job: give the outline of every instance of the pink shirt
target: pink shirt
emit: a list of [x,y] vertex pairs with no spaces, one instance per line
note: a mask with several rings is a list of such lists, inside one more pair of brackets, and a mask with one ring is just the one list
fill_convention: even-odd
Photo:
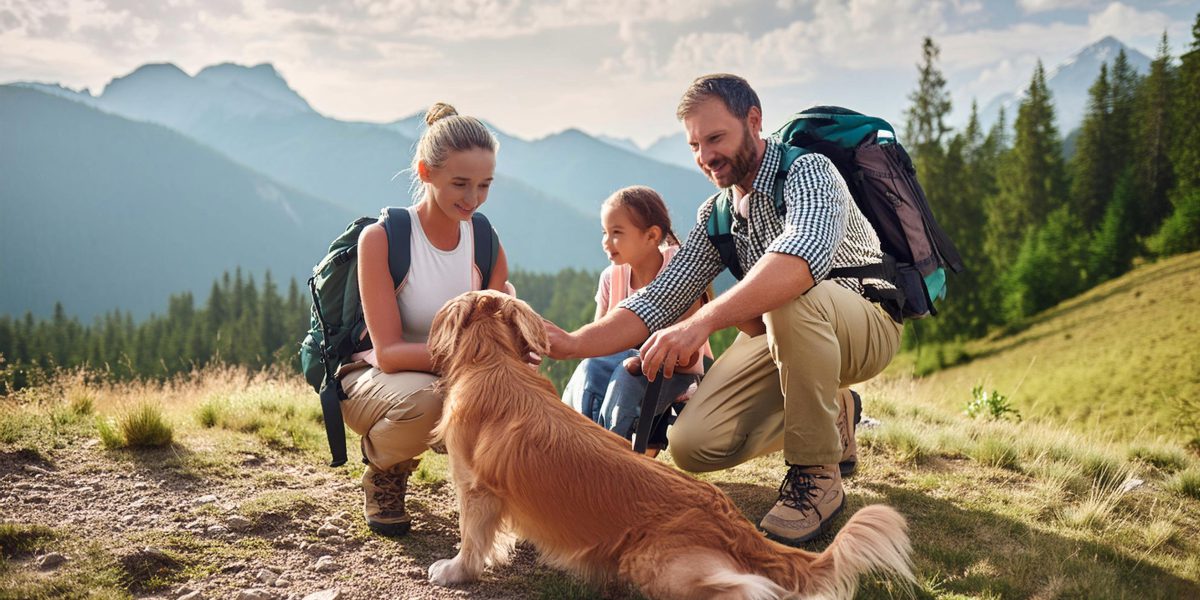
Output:
[[[630,282],[632,270],[628,264],[622,265],[610,265],[601,274],[595,299],[601,316],[638,290],[632,287]],[[661,268],[656,276],[663,272],[672,258],[678,250],[678,246],[670,245],[661,251],[664,259]],[[694,374],[703,374],[703,360],[698,360],[694,365],[679,372]],[[706,341],[701,349],[702,355],[711,358],[713,357],[710,344]]]

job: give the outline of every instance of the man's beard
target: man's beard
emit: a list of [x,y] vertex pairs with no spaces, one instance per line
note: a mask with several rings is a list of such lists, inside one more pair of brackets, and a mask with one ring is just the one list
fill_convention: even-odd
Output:
[[726,188],[741,182],[749,176],[755,169],[755,141],[749,127],[745,127],[743,131],[743,140],[733,156],[728,159],[730,166],[730,173],[727,178],[717,179],[710,174],[710,179],[718,188]]

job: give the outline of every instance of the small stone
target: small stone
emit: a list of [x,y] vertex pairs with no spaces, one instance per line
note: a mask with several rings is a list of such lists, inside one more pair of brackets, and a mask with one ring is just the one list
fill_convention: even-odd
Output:
[[173,595],[178,596],[186,595],[196,591],[186,585],[182,585],[174,590]]
[[334,535],[326,538],[326,540],[329,544],[338,545],[344,544],[345,540],[342,536],[338,535]]
[[1127,493],[1144,485],[1145,481],[1141,479],[1129,478],[1122,484],[1121,489],[1122,491]]
[[198,591],[192,591],[181,596],[176,600],[202,600],[202,594]]
[[51,569],[56,567],[67,561],[67,557],[60,553],[52,552],[38,558],[37,562],[39,569]]
[[290,586],[291,582],[287,579],[283,577],[278,577],[273,584],[275,588],[276,587],[286,587]]
[[202,505],[214,503],[218,501],[218,498],[214,495],[209,494],[197,498],[192,502],[197,505]]
[[215,535],[219,535],[228,533],[229,529],[222,525],[212,525],[207,528],[206,531],[209,534]]
[[317,535],[321,537],[327,537],[342,534],[341,530],[337,527],[332,525],[327,524],[322,526],[317,530]]
[[298,548],[302,551],[306,550],[310,544],[306,541],[301,541]]
[[144,481],[137,481],[132,484],[132,489],[138,490],[147,489],[150,485]]
[[147,556],[152,557],[158,559],[169,559],[166,555],[162,549],[152,546],[147,546],[142,549],[141,553],[143,556]]
[[368,554],[368,555],[363,556],[363,562],[367,564],[374,564],[378,562],[378,558],[376,556]]
[[84,486],[76,489],[76,493],[84,494],[93,493],[96,489],[92,486]]
[[332,525],[340,529],[345,529],[349,527],[349,523],[345,520],[341,519],[337,517],[332,517],[326,521],[328,525]]
[[41,475],[52,475],[52,472],[46,469],[32,465],[24,465],[24,470],[30,473]]
[[97,439],[91,439],[83,443],[83,448],[90,449],[96,447],[101,442]]
[[131,522],[136,519],[136,515],[130,514],[129,515],[125,515],[119,518],[119,521],[125,524],[129,524]]
[[231,515],[225,519],[225,522],[228,527],[233,530],[243,530],[251,528],[253,524],[252,521],[239,515]]
[[313,570],[317,572],[322,573],[333,571],[339,568],[333,561],[332,556],[326,555],[320,557],[313,566]]
[[256,579],[260,581],[269,585],[275,581],[278,577],[278,574],[269,570],[265,569],[260,569],[256,575]]
[[256,588],[241,590],[236,597],[236,600],[275,600],[275,595],[269,591]]
[[327,555],[332,555],[336,553],[336,549],[327,544],[321,543],[312,543],[307,546],[306,551],[310,554],[318,556]]
[[320,591],[304,596],[303,600],[341,600],[342,596],[339,588],[333,588]]
[[237,572],[243,570],[247,565],[243,562],[239,561],[239,562],[232,563],[222,568],[221,571],[226,573]]
[[345,521],[349,521],[352,517],[351,513],[347,511],[341,511],[335,515],[335,518]]

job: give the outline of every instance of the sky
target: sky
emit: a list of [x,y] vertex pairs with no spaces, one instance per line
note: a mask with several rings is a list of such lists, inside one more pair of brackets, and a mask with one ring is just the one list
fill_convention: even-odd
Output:
[[964,120],[972,98],[982,106],[998,94],[1023,88],[1040,58],[1049,68],[1108,34],[1152,57],[1165,30],[1175,57],[1191,43],[1191,29],[1200,5],[1196,0],[1125,1],[1079,0],[573,0],[550,2],[534,0],[0,0],[0,82],[39,81],[100,92],[111,79],[128,74],[142,64],[171,62],[193,75],[207,65],[228,62],[249,65],[269,62],[320,113],[343,120],[385,122],[408,116],[436,101],[449,101],[463,113],[483,117],[509,133],[532,139],[573,127],[592,133],[630,138],[642,145],[680,130],[673,113],[680,94],[697,75],[722,71],[744,75],[761,95],[767,125],[812,104],[840,104],[899,122],[916,81],[922,37],[931,36],[941,49],[940,64],[952,93],[955,122]]

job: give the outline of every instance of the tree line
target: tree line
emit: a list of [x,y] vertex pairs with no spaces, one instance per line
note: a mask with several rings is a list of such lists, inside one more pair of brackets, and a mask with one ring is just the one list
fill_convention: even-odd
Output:
[[925,38],[918,82],[906,114],[906,142],[936,215],[964,257],[968,271],[950,279],[950,294],[939,307],[941,316],[917,322],[908,328],[907,345],[917,340],[943,341],[976,338],[996,327],[1014,323],[1129,270],[1136,262],[1200,249],[1200,91],[1200,18],[1197,14],[1191,45],[1177,63],[1171,57],[1165,32],[1147,75],[1138,75],[1122,50],[1112,63],[1104,65],[1089,91],[1089,100],[1082,126],[1072,137],[1074,153],[1065,155],[1043,66],[1038,63],[1018,107],[1011,129],[1003,111],[996,125],[984,132],[974,102],[966,128],[954,132],[944,124],[951,107],[945,80],[937,66],[939,51],[932,39]]
[[[1011,125],[1005,113],[985,132],[973,102],[967,125],[958,132],[944,124],[952,108],[946,80],[938,67],[939,49],[932,39],[925,38],[917,85],[905,114],[904,140],[938,220],[958,246],[968,269],[951,279],[949,296],[939,304],[939,316],[906,326],[906,345],[971,339],[1020,320],[1129,270],[1138,261],[1200,249],[1200,32],[1198,14],[1189,48],[1176,63],[1170,55],[1165,32],[1148,74],[1139,76],[1122,51],[1111,65],[1104,65],[1089,91],[1089,104],[1069,157],[1065,155],[1043,66],[1036,67]],[[40,374],[85,364],[114,379],[164,378],[215,363],[244,365],[253,369],[277,366],[298,369],[297,348],[309,325],[308,290],[293,278],[282,292],[268,271],[259,282],[239,269],[215,280],[202,304],[189,291],[170,297],[166,312],[136,323],[129,313],[115,310],[84,324],[67,314],[60,303],[50,318],[0,316],[0,393],[26,386]],[[569,330],[591,321],[598,273],[568,268],[554,275],[514,271],[511,278],[520,295],[540,314]],[[575,362],[547,361],[542,369],[561,387]],[[721,331],[713,339],[719,353],[732,339],[732,331]]]

